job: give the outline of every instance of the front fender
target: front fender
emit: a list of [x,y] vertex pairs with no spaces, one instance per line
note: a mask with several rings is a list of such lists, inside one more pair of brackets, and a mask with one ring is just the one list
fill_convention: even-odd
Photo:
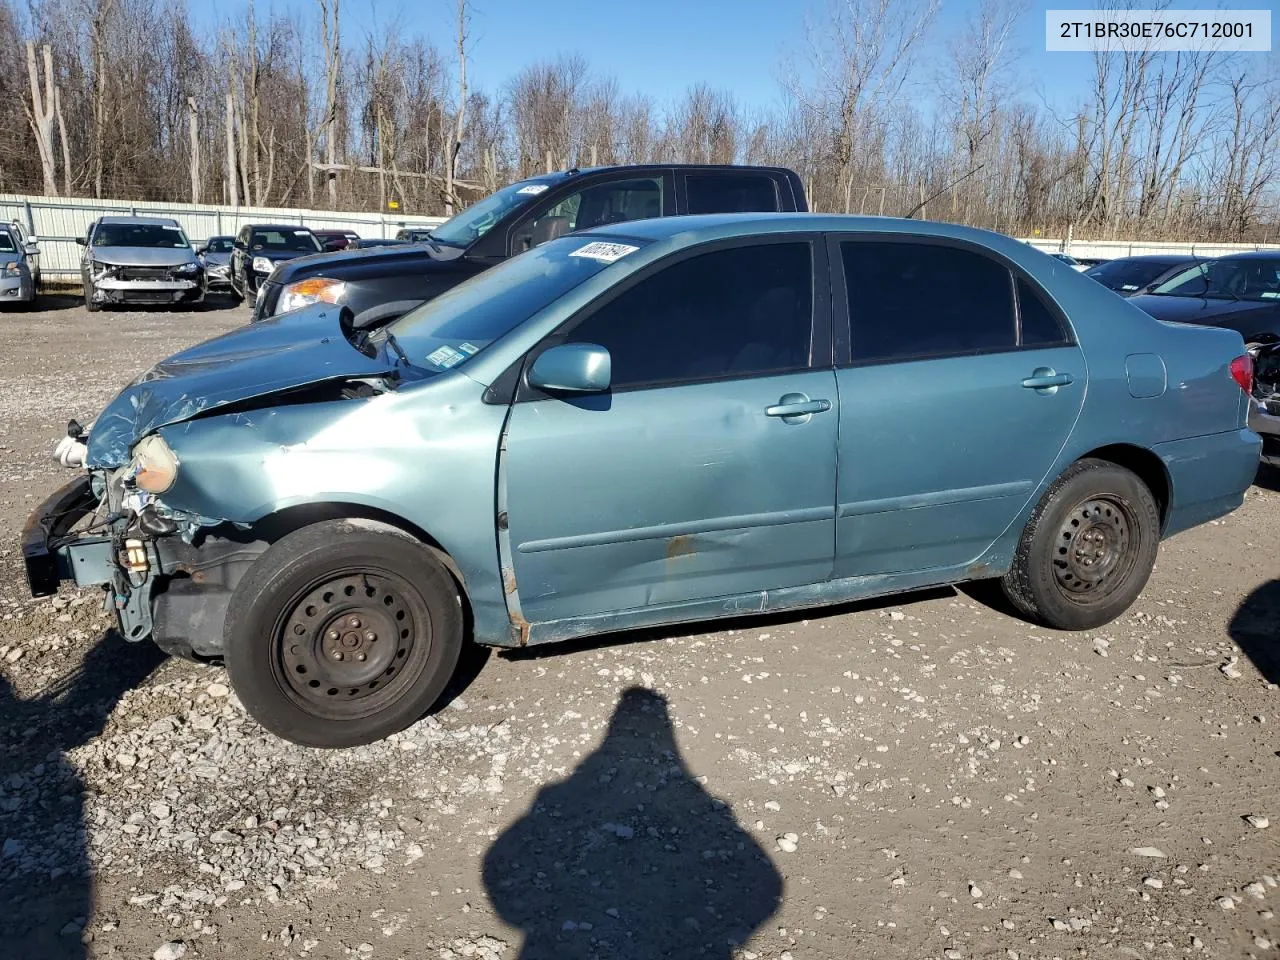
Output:
[[482,403],[483,387],[458,372],[368,398],[288,405],[190,420],[160,430],[181,464],[173,487],[159,499],[166,508],[199,517],[249,526],[281,511],[306,505],[356,505],[387,514],[429,534],[455,562],[464,579],[474,615],[476,637],[483,642],[508,642],[509,632],[496,547],[496,456],[506,407]]

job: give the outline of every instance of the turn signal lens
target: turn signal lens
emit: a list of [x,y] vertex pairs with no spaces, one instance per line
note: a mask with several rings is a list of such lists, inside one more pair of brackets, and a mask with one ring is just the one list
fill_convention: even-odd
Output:
[[1253,359],[1251,355],[1247,353],[1232,360],[1230,364],[1230,372],[1232,377],[1246,394],[1252,394],[1254,374]]
[[156,495],[168,490],[174,483],[179,464],[176,455],[164,440],[156,433],[144,438],[134,447],[130,466],[134,482],[138,488]]
[[286,312],[319,302],[335,304],[339,302],[345,292],[346,282],[320,277],[313,277],[287,285],[283,290],[278,302],[277,313]]

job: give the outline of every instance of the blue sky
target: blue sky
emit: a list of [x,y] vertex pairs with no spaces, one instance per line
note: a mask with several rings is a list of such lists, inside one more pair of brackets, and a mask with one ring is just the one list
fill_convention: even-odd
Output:
[[[564,53],[582,53],[596,72],[615,75],[624,92],[646,92],[662,104],[676,99],[689,86],[701,80],[733,92],[743,106],[764,108],[778,103],[780,63],[787,51],[804,51],[803,11],[824,9],[825,0],[645,0],[623,4],[586,0],[552,0],[541,4],[524,0],[474,0],[474,57],[469,69],[479,85],[492,92],[524,65]],[[1092,60],[1087,53],[1049,53],[1044,50],[1045,10],[1097,6],[1084,0],[1030,0],[1019,34],[1023,96],[1043,100],[1064,113],[1076,106],[1088,89]],[[389,26],[402,35],[423,34],[445,53],[451,51],[455,0],[342,0],[344,33],[347,44],[362,43],[365,34],[383,35]],[[943,0],[928,61],[939,62],[948,36],[954,34],[978,0]],[[1270,7],[1276,0],[1175,0],[1173,7],[1206,9],[1218,6],[1253,9]],[[212,12],[233,17],[249,0],[225,0],[218,4],[193,6],[193,13],[201,20]],[[311,0],[256,0],[259,10],[315,11]],[[927,86],[932,66],[920,70],[917,81]]]

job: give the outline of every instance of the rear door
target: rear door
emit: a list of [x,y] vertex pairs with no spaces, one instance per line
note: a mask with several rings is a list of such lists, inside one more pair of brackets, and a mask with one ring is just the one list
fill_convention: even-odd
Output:
[[677,175],[677,195],[681,213],[704,214],[746,212],[775,212],[783,209],[777,179],[765,171],[747,171],[730,169],[720,170],[710,169],[682,170]]
[[1063,449],[1082,407],[1086,384],[1085,360],[1066,323],[1044,292],[983,248],[915,238],[867,238],[863,236],[832,239],[831,254],[836,290],[837,372],[841,408],[835,576],[844,577],[962,566],[977,560],[1020,513]]

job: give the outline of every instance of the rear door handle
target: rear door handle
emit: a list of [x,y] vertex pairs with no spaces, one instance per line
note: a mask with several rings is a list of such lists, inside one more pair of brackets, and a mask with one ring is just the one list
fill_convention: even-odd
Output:
[[784,422],[806,422],[810,415],[831,410],[831,401],[824,399],[816,399],[812,400],[803,394],[792,393],[782,396],[777,404],[766,407],[764,412],[766,416],[783,418]]
[[1050,393],[1056,392],[1056,388],[1071,384],[1075,378],[1069,373],[1058,373],[1050,367],[1042,367],[1034,370],[1032,376],[1021,381],[1021,385],[1025,388],[1040,390]]

